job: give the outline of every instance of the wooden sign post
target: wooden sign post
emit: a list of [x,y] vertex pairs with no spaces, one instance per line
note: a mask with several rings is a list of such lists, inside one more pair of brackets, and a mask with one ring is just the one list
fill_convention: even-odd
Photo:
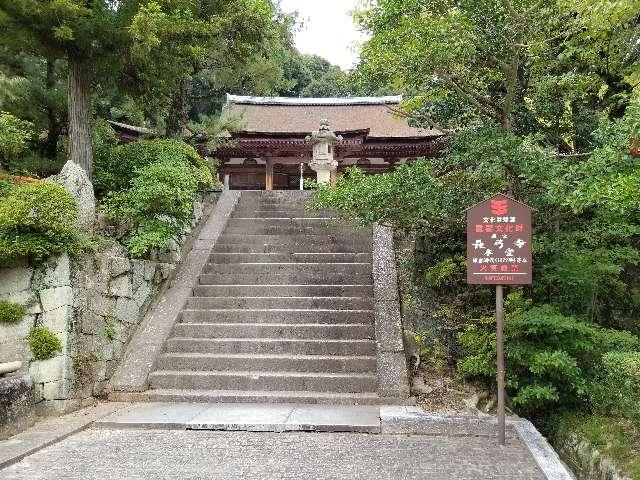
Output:
[[467,209],[467,283],[472,284],[487,284],[496,285],[496,326],[498,403],[497,407],[498,427],[498,440],[500,445],[505,445],[505,387],[504,382],[505,372],[504,349],[504,312],[503,307],[504,285],[532,284],[531,216],[532,208],[506,195],[498,194]]

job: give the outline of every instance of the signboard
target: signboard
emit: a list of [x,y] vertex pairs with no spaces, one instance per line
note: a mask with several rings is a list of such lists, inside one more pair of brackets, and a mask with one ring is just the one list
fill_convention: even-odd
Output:
[[532,283],[531,216],[532,208],[503,194],[498,194],[467,209],[467,283],[474,284],[514,285]]

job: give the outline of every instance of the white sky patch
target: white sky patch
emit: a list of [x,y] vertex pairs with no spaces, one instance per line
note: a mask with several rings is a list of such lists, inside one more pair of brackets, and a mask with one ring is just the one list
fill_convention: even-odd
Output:
[[281,0],[281,7],[283,11],[288,12],[298,11],[299,15],[299,20],[303,22],[303,27],[295,36],[296,47],[303,53],[319,55],[346,70],[353,68],[358,61],[359,45],[367,38],[356,29],[351,13],[360,2],[360,0]]

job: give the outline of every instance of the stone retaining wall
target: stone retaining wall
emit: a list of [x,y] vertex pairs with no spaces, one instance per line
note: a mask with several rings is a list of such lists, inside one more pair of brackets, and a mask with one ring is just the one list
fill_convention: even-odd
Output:
[[554,442],[554,446],[563,460],[569,465],[578,480],[632,480],[620,472],[615,463],[612,459],[605,456],[594,446],[575,432],[563,430],[558,435]]
[[[35,266],[20,262],[0,268],[0,298],[29,305],[27,315],[17,325],[0,325],[0,362],[23,361],[23,373],[30,373],[35,386],[36,406],[40,414],[69,411],[94,402],[94,397],[101,396],[127,344],[151,305],[164,288],[184,253],[190,250],[192,241],[190,233],[211,211],[215,198],[208,196],[196,199],[191,225],[181,236],[174,241],[166,253],[153,255],[151,260],[132,259],[121,245],[112,240],[98,252],[74,258],[64,254]],[[41,361],[33,360],[26,339],[29,330],[35,326],[46,326],[60,338],[63,350],[52,359]]]

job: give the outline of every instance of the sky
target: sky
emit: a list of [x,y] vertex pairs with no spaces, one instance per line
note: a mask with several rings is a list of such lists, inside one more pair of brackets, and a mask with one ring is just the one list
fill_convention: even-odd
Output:
[[298,50],[303,53],[314,54],[321,56],[344,69],[351,69],[357,61],[358,55],[358,50],[355,46],[364,39],[363,35],[357,31],[350,13],[358,4],[360,0],[281,0],[281,9],[286,12],[299,11],[299,18],[303,23],[302,29],[296,34],[295,40]]

